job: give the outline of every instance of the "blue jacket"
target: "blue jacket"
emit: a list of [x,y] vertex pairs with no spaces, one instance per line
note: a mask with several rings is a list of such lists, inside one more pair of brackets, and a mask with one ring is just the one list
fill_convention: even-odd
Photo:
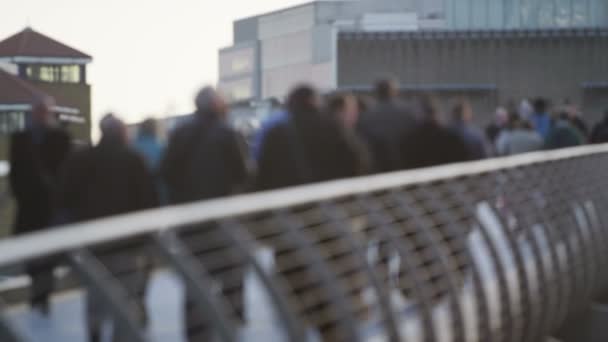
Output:
[[143,134],[139,134],[133,143],[134,148],[144,159],[149,169],[154,173],[158,171],[162,157],[164,152],[164,148],[162,145],[155,137]]
[[547,139],[551,131],[552,124],[551,119],[549,115],[545,113],[534,113],[530,118],[530,120],[534,126],[535,130],[544,138],[542,139]]

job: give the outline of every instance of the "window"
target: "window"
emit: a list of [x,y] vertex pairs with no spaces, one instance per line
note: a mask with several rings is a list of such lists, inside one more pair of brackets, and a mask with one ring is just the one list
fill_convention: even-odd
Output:
[[240,101],[250,99],[254,96],[253,91],[251,78],[246,78],[241,80],[226,82],[222,83],[220,87],[228,96],[231,101]]
[[25,112],[9,111],[11,112],[0,112],[0,134],[12,134],[10,133],[21,131],[25,129]]
[[61,66],[61,78],[62,82],[67,83],[79,83],[80,81],[80,70],[79,66],[75,65],[65,65]]
[[491,27],[496,28],[535,29],[571,27],[604,26],[608,25],[608,0],[446,0],[447,8],[452,27],[460,29],[481,28]]
[[76,65],[46,65],[35,64],[26,66],[26,76],[29,80],[53,83],[80,83],[81,79],[80,70],[80,66]]
[[256,51],[254,47],[245,47],[245,48],[229,51],[221,52],[219,61],[220,69],[220,77],[224,79],[242,75],[249,74],[253,71],[254,67]]

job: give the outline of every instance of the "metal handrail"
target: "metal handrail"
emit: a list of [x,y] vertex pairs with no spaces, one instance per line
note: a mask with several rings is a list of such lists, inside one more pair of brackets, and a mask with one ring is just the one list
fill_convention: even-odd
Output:
[[[426,341],[535,341],[546,336],[608,287],[608,275],[603,268],[608,254],[602,243],[608,241],[608,183],[601,172],[608,160],[608,145],[597,145],[357,178],[164,208],[66,226],[39,233],[0,241],[0,266],[26,265],[47,258],[68,257],[90,299],[99,298],[126,338],[147,341],[140,318],[145,316],[141,294],[144,269],[138,261],[156,258],[176,274],[186,286],[187,333],[219,337],[227,341],[240,339],[241,330],[248,326],[243,296],[247,273],[259,279],[286,341],[308,340],[311,331],[326,341],[364,341],[371,339]],[[13,332],[8,319],[0,320],[0,332]],[[261,252],[273,260],[262,262]]]
[[351,196],[416,184],[456,178],[506,169],[604,153],[608,153],[608,144],[603,145],[586,146],[554,151],[543,151],[508,157],[485,160],[475,162],[457,163],[444,166],[355,178],[295,187],[288,189],[258,193],[151,210],[54,228],[53,230],[0,240],[0,266],[77,248],[83,245],[97,244],[131,237],[147,233],[159,232],[172,226],[219,219],[264,211],[275,210],[291,206],[327,200],[344,196]]

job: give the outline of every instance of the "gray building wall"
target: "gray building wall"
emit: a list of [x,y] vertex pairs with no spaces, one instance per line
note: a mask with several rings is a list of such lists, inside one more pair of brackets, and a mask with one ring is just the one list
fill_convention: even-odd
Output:
[[260,50],[258,41],[249,41],[219,50],[219,82],[218,86],[223,90],[230,101],[237,101],[242,99],[235,98],[236,93],[241,92],[243,87],[247,88],[250,94],[249,98],[258,98],[261,96],[260,91],[261,74],[260,65]]
[[[258,16],[247,18],[234,22],[234,46],[220,50],[220,86],[229,94],[244,94],[243,90],[245,79],[253,79],[251,97],[257,99],[273,97],[282,98],[296,83],[309,82],[324,90],[334,89],[336,85],[335,77],[336,73],[335,62],[336,34],[339,30],[405,30],[418,29],[419,25],[429,28],[441,27],[445,25],[443,9],[443,0],[361,0],[359,1],[318,1],[283,9]],[[225,66],[231,63],[235,51],[257,43],[258,53],[253,63],[257,66],[253,75],[235,75]],[[232,96],[234,100],[244,100],[243,96]]]
[[582,107],[589,120],[596,121],[603,110],[608,108],[608,29],[590,30],[516,31],[503,31],[400,33],[373,34],[369,33],[343,33],[339,35],[338,50],[338,88],[362,89],[372,84],[379,76],[388,75],[396,77],[410,94],[425,90],[432,90],[445,100],[460,95],[471,96],[478,113],[490,114],[496,106],[527,98],[539,96],[547,97],[557,104],[567,99]]
[[240,20],[235,21],[233,24],[233,42],[235,45],[240,43],[256,41],[258,38],[258,17],[251,17]]

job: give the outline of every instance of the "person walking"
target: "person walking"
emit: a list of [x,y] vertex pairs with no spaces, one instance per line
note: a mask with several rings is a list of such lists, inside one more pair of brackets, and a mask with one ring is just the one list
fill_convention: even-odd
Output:
[[[98,145],[75,153],[67,160],[63,175],[61,202],[64,215],[71,222],[78,222],[138,211],[158,206],[158,199],[153,178],[147,167],[143,158],[128,146],[128,139],[124,123],[112,114],[108,114],[100,122],[102,137]],[[114,274],[129,270],[133,272],[123,284],[130,294],[136,298],[142,325],[148,320],[143,305],[148,273],[141,260],[146,259],[144,250],[136,250],[121,254],[118,264],[115,258],[104,257],[103,250],[97,250],[100,259],[110,272]],[[87,312],[90,342],[100,341],[102,323],[111,317],[105,310],[100,298],[89,292],[87,296]],[[115,337],[120,337],[122,333],[115,324]]]
[[157,120],[149,118],[143,121],[138,130],[137,135],[132,144],[135,150],[140,153],[150,170],[154,173],[159,172],[161,160],[164,152],[164,148],[158,136]]
[[[303,85],[295,88],[288,96],[287,105],[288,119],[268,132],[267,138],[262,147],[257,183],[257,190],[269,190],[357,176],[366,172],[365,150],[354,134],[358,113],[358,107],[355,98],[347,94],[340,94],[331,97],[323,110],[320,97],[315,89],[309,86]],[[311,275],[311,269],[305,264],[299,272],[285,271],[293,268],[294,258],[293,253],[285,253],[285,245],[281,238],[276,240],[275,268],[293,289],[299,288],[302,281]],[[317,325],[321,340],[328,341],[336,339],[332,327]],[[315,229],[303,229],[303,233],[314,239],[324,240],[329,246],[331,238],[319,235]],[[325,262],[334,263],[334,259],[328,258]],[[326,251],[323,255],[331,255],[330,251]],[[361,297],[361,306],[364,306],[364,301]]]
[[492,147],[496,146],[497,141],[502,132],[508,128],[509,120],[509,114],[507,109],[503,107],[498,107],[494,114],[494,118],[493,122],[488,125],[485,130],[486,137],[492,146]]
[[453,131],[444,123],[444,119],[438,109],[435,99],[429,96],[424,96],[419,101],[418,110],[420,114],[420,123],[408,134],[403,137],[401,144],[401,150],[403,163],[402,169],[411,169],[436,166],[451,163],[474,160],[476,156],[471,153],[466,141],[458,134]]
[[569,114],[566,112],[559,113],[559,115],[555,123],[551,129],[545,141],[545,149],[558,149],[582,145],[585,143],[585,139],[576,127],[571,123]]
[[533,106],[534,111],[530,117],[530,121],[535,129],[543,138],[543,139],[547,139],[552,129],[552,121],[551,117],[548,112],[548,104],[546,100],[542,98],[539,98],[534,101]]
[[156,119],[150,119],[143,121],[139,128],[136,136],[132,143],[133,148],[142,156],[149,170],[154,178],[160,203],[163,205],[167,203],[167,199],[166,190],[160,176],[160,165],[164,152],[164,145],[161,141],[158,135],[158,127]]
[[195,99],[196,111],[189,121],[177,128],[170,137],[165,156],[161,164],[161,175],[168,188],[169,200],[171,204],[178,204],[226,196],[233,194],[245,186],[249,178],[249,171],[244,151],[244,143],[239,134],[226,123],[227,111],[227,106],[222,96],[209,86],[200,90]]
[[[249,171],[244,151],[244,142],[237,132],[226,124],[228,109],[224,99],[213,87],[205,87],[199,91],[195,98],[196,111],[190,119],[174,131],[170,137],[166,154],[161,164],[161,174],[167,186],[170,204],[179,204],[228,196],[244,190],[249,180]],[[222,256],[227,264],[233,265],[229,272],[224,270],[211,273],[212,277],[222,286],[222,294],[231,305],[239,319],[244,319],[243,283],[244,267],[240,259],[231,254]],[[187,290],[184,305],[186,335],[189,342],[211,340],[213,331],[195,304],[194,295]],[[196,236],[202,232],[220,240],[224,238],[220,229],[210,224],[185,227],[180,236],[191,250],[201,250],[200,241],[197,246]],[[199,252],[196,257],[202,265],[207,265],[209,253]]]
[[581,135],[585,140],[589,139],[590,135],[589,128],[580,110],[573,104],[567,99],[564,103],[563,111],[568,113],[569,119],[573,127],[577,129]]
[[452,118],[451,129],[465,141],[468,150],[468,154],[472,160],[478,160],[486,158],[488,153],[488,149],[483,134],[473,123],[473,111],[469,103],[464,100],[460,100],[452,107]]
[[361,136],[369,147],[371,152],[375,169],[377,173],[396,171],[401,168],[403,154],[399,151],[400,147],[400,143],[404,136],[416,125],[416,121],[410,111],[399,99],[399,91],[397,83],[391,80],[380,80],[375,87],[375,92],[377,103],[375,108],[361,116],[358,127]]
[[527,121],[516,116],[514,116],[510,125],[510,129],[505,131],[499,138],[496,144],[496,148],[499,155],[502,156],[512,155],[525,153],[542,150],[544,145],[544,141],[541,135],[535,131],[531,124]]
[[608,143],[608,110],[606,110],[604,116],[603,120],[596,124],[593,128],[590,139],[591,143],[595,144]]
[[[57,125],[52,109],[56,105],[51,97],[41,97],[33,107],[31,117],[31,123],[24,131],[15,133],[11,136],[10,159],[11,167],[9,177],[10,187],[17,204],[17,211],[14,228],[14,233],[18,235],[36,232],[48,228],[52,225],[56,211],[56,199],[59,182],[59,170],[70,152],[71,144],[69,135]],[[53,287],[53,264],[45,261],[26,264],[26,271],[31,278],[30,297],[31,307],[39,309],[44,315],[49,313],[50,297]]]
[[298,86],[288,96],[287,105],[288,119],[284,122],[277,125],[269,131],[261,149],[256,186],[257,190],[267,190],[355,176],[361,173],[360,157],[336,122],[322,116],[321,108],[321,100],[316,90],[308,86]]
[[353,151],[355,151],[355,156],[359,159],[357,163],[360,167],[356,174],[366,174],[372,171],[372,158],[368,147],[360,136],[357,131],[357,126],[360,118],[361,108],[360,101],[352,94],[346,93],[344,94],[336,94],[329,98],[326,107],[326,111],[329,116],[336,124]]

